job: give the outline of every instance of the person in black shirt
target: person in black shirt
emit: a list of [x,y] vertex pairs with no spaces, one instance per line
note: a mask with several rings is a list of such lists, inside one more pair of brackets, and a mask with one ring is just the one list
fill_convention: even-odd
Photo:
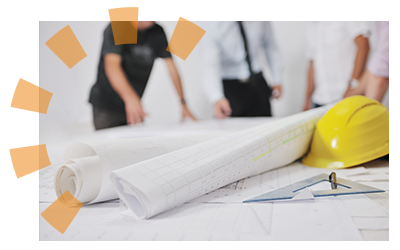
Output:
[[163,58],[166,63],[168,70],[181,101],[182,107],[182,118],[189,117],[194,120],[195,119],[188,109],[183,94],[180,78],[170,53],[166,50],[168,43],[164,32],[161,26],[152,21],[139,21],[138,25],[137,44],[131,44],[115,45],[111,24],[105,29],[100,61],[98,68],[97,80],[91,90],[89,101],[93,107],[93,111],[94,123],[96,130],[111,127],[143,122],[146,115],[141,104],[140,100],[143,94],[153,66],[154,62],[156,58]]

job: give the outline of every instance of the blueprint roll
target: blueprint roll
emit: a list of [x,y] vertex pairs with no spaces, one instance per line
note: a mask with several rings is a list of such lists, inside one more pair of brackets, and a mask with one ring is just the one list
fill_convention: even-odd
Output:
[[204,134],[202,135],[166,136],[115,140],[99,141],[84,143],[80,142],[68,146],[64,155],[64,164],[58,168],[54,177],[54,186],[57,197],[60,197],[65,191],[69,191],[74,197],[84,204],[88,204],[119,198],[111,185],[109,176],[111,171],[117,170],[124,167],[186,147],[212,139],[221,135],[217,134]]
[[127,212],[137,219],[146,219],[189,201],[235,181],[289,164],[304,155],[308,150],[316,124],[319,120],[328,110],[329,106],[319,108],[286,117],[279,120],[231,134],[226,135],[210,140],[122,168],[111,172],[111,182],[121,200],[128,208]]

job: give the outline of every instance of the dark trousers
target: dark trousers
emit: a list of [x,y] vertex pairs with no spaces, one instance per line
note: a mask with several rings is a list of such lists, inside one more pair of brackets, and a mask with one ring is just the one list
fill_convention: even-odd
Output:
[[245,83],[239,80],[223,80],[224,93],[230,104],[232,111],[231,117],[244,117],[267,116],[271,116],[271,108],[270,103],[271,89],[262,75],[262,73],[259,73],[253,76],[253,81]]
[[318,103],[313,103],[313,108],[318,108],[323,106],[324,105],[316,104]]
[[126,115],[125,113],[117,112],[110,110],[99,108],[93,106],[93,117],[94,125],[96,130],[113,127],[118,126],[127,125]]

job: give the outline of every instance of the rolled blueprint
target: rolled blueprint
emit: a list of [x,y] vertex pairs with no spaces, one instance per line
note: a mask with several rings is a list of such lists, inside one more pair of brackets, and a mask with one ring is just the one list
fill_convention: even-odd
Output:
[[304,155],[309,147],[316,123],[327,111],[330,107],[321,107],[284,118],[280,120],[213,139],[160,156],[111,172],[110,178],[117,193],[136,219],[146,219],[232,182],[276,168],[289,164]]
[[86,143],[76,143],[67,147],[64,156],[64,164],[57,169],[54,179],[54,185],[57,197],[60,197],[67,189],[76,199],[85,204],[99,202],[118,198],[116,193],[111,184],[109,176],[111,171],[158,156],[186,147],[218,137],[221,134],[204,134],[202,135],[167,136],[101,141],[97,141]]

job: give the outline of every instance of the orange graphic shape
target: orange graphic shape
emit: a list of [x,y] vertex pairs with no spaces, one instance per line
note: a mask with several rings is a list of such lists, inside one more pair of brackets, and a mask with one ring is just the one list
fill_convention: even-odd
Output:
[[41,216],[51,225],[62,234],[66,231],[69,226],[81,208],[83,204],[67,191],[65,191],[58,199],[49,206],[46,210],[41,213]]
[[190,21],[190,20],[183,17],[184,16],[179,16],[178,19],[178,21]]
[[17,86],[12,100],[11,107],[42,113],[46,114],[51,98],[53,94],[52,93],[41,88],[33,84],[22,79],[20,79]]
[[10,149],[10,153],[15,172],[18,178],[26,175],[48,166],[51,165],[47,152],[46,144],[41,145],[36,145],[34,146]]
[[137,44],[137,21],[111,21],[111,27],[113,31],[115,45],[126,44]]
[[108,9],[108,16],[110,17],[110,21],[137,21],[139,18],[139,7],[117,7],[119,8],[114,8]]
[[70,69],[80,61],[87,56],[85,52],[74,33],[69,25],[59,31],[48,40],[45,44],[65,63]]
[[167,52],[168,51],[174,54],[184,60],[188,59],[187,58],[206,32],[206,31],[201,28],[195,24],[181,17],[180,17],[178,22],[173,33],[167,48]]
[[127,7],[124,8],[109,9],[109,14],[113,33],[115,45],[126,44],[137,44],[138,16],[138,7]]

